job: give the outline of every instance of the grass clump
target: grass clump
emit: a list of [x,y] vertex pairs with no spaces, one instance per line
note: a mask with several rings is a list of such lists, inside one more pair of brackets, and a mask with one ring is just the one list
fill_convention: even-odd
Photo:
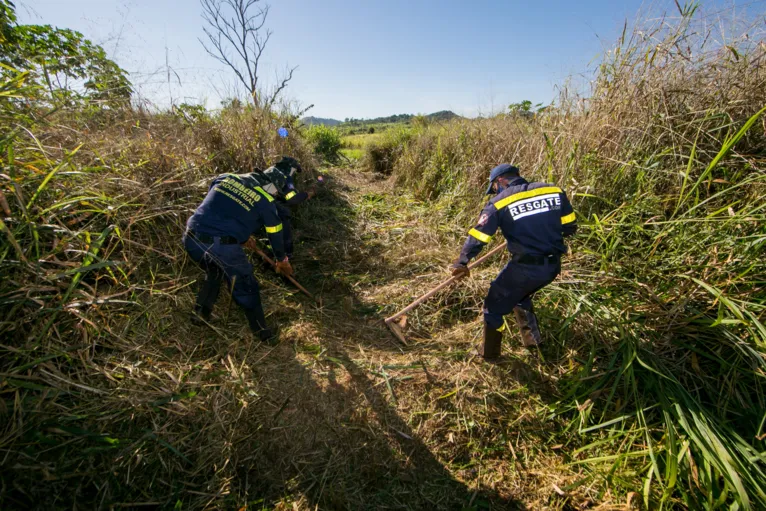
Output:
[[394,170],[395,163],[399,159],[413,135],[415,131],[409,127],[393,127],[366,144],[362,164],[364,168],[383,175],[390,175]]
[[382,133],[368,133],[342,136],[342,144],[341,153],[351,161],[355,162],[361,160],[364,156],[367,145],[371,144],[383,137]]

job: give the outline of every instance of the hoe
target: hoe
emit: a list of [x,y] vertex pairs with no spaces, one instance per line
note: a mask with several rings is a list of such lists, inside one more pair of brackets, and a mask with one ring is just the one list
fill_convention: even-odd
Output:
[[[307,290],[300,284],[291,276],[285,277],[298,289],[307,296],[321,305],[321,300],[316,298]],[[259,248],[257,248],[253,251],[258,255],[274,268],[276,268],[276,263],[264,252]]]
[[[400,311],[384,320],[385,324],[399,341],[406,345],[407,343],[404,333],[404,328],[406,325],[407,313],[411,311],[427,300],[442,289],[458,281],[458,277],[452,277],[445,281],[418,298],[409,305]],[[503,243],[469,265],[468,268],[471,269],[481,264],[493,255],[504,249],[507,246]]]

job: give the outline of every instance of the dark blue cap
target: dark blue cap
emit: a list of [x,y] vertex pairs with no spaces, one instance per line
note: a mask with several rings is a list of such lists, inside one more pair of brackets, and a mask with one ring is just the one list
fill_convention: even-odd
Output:
[[506,174],[511,173],[515,175],[519,175],[519,169],[513,165],[507,164],[501,164],[492,169],[490,175],[489,185],[486,194],[488,195],[492,193],[492,185],[496,178]]

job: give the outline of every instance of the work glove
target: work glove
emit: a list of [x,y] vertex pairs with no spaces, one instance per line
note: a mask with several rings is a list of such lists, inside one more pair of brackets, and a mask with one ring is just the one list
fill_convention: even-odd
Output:
[[465,264],[455,263],[450,268],[452,276],[461,279],[469,276],[470,272],[469,268]]
[[277,273],[285,277],[289,277],[293,275],[293,270],[287,256],[283,261],[279,261],[275,263]]
[[311,199],[317,195],[317,192],[315,187],[312,187],[307,191],[308,199]]

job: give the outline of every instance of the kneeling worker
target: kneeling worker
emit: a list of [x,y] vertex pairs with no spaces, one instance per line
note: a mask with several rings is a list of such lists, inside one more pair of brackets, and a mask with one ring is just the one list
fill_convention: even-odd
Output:
[[475,227],[471,229],[457,262],[451,266],[453,276],[464,277],[469,274],[468,263],[477,256],[499,228],[513,257],[492,283],[484,304],[484,340],[478,351],[484,359],[491,360],[500,357],[504,316],[513,310],[520,328],[523,344],[529,348],[540,344],[542,340],[532,302],[533,294],[554,280],[560,272],[560,256],[568,251],[562,238],[576,233],[576,218],[572,207],[563,190],[553,185],[544,183],[529,183],[519,175],[519,169],[509,164],[503,164],[492,169],[487,195],[496,194],[483,210]]
[[275,187],[264,174],[250,173],[246,174],[224,174],[215,178],[204,200],[188,221],[184,241],[185,248],[191,257],[206,273],[197,298],[192,320],[196,323],[209,320],[220,290],[222,278],[231,286],[233,300],[243,308],[251,329],[263,342],[272,342],[275,338],[274,332],[267,326],[261,301],[258,283],[253,274],[253,268],[244,250],[252,247],[251,235],[265,228],[275,257],[278,273],[288,276],[292,274],[292,269],[284,248],[283,227],[272,195],[265,190]]

